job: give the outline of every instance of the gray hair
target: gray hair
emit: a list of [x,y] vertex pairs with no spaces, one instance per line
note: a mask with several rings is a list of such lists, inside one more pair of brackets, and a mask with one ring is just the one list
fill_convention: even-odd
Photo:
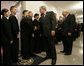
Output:
[[68,9],[64,9],[63,12],[65,12],[69,13],[69,10]]
[[40,9],[42,9],[46,10],[46,7],[45,6],[41,6]]

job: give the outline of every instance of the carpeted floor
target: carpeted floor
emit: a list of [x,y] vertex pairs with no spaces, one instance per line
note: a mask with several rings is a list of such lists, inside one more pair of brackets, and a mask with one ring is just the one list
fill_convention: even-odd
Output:
[[44,61],[45,61],[45,59],[39,56],[36,55],[27,60],[23,60],[20,56],[19,61],[17,64],[12,63],[14,64],[12,65],[18,65],[16,64],[21,65],[38,65]]

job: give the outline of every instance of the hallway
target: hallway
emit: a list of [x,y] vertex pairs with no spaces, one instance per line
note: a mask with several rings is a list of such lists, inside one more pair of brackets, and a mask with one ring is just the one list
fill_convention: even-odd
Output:
[[[64,21],[65,19],[63,15],[63,12],[64,10],[69,12],[70,14],[74,14],[76,18],[76,24],[77,24],[76,28],[78,31],[82,30],[83,18],[83,1],[1,1],[1,10],[5,8],[7,8],[9,10],[9,14],[11,14],[10,9],[11,6],[15,6],[17,9],[17,14],[15,15],[18,21],[19,29],[20,29],[19,36],[19,44],[18,42],[19,46],[18,48],[19,50],[19,54],[16,55],[20,56],[17,58],[19,58],[18,62],[14,63],[14,65],[32,65],[32,64],[36,65],[40,64],[38,65],[51,65],[51,59],[44,60],[44,59],[46,56],[46,52],[42,52],[37,54],[34,56],[33,56],[28,59],[22,59],[21,52],[22,48],[20,47],[22,47],[21,40],[21,29],[20,25],[21,27],[21,22],[23,14],[22,14],[24,10],[28,10],[27,16],[29,17],[29,12],[32,12],[33,16],[32,17],[32,23],[34,20],[34,16],[37,12],[38,13],[40,18],[42,14],[40,12],[40,6],[45,6],[47,10],[45,13],[48,11],[53,11],[56,17],[55,16],[56,20],[56,24],[55,26],[56,28],[55,29],[57,29],[58,23],[60,20],[60,16],[61,18],[61,20]],[[57,56],[57,60],[56,65],[83,65],[83,33],[82,31],[79,38],[78,38],[74,41],[73,46],[72,55],[64,55],[64,53],[61,53],[59,52],[63,50],[63,44],[64,43],[60,42],[58,44],[57,43],[55,47],[56,47]],[[1,46],[1,51],[2,51],[1,53],[2,55],[3,56],[3,50]],[[29,45],[24,47],[26,47],[26,50],[30,48],[30,47],[28,48]],[[41,44],[42,41],[39,43],[38,43],[41,47],[42,42]],[[2,20],[2,16],[1,14],[1,18]],[[58,37],[55,38],[59,39]],[[25,45],[25,44],[26,43],[22,44]],[[54,51],[53,55],[55,53]],[[11,57],[13,55],[12,53]],[[68,25],[67,28],[69,27]],[[42,40],[44,39],[40,39]],[[2,59],[4,58],[2,57]],[[36,46],[35,47],[36,49]],[[43,51],[43,48],[42,49]]]

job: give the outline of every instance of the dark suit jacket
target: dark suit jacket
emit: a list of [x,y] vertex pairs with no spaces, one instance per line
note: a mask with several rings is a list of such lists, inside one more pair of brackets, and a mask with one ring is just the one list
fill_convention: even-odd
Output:
[[20,25],[22,35],[25,34],[26,35],[30,35],[32,33],[33,27],[32,23],[32,19],[28,18],[29,17],[25,17],[23,18],[22,19]]
[[29,44],[29,40],[31,39],[33,29],[32,26],[33,28],[32,23],[32,19],[28,18],[29,17],[26,17],[22,18],[22,19],[20,23],[21,33],[21,42],[23,46],[24,44],[27,45]]
[[34,19],[33,24],[33,30],[36,25],[37,29],[38,30],[33,31],[33,33],[39,35],[41,31],[40,28],[40,21],[36,19]]
[[11,24],[12,32],[13,36],[17,35],[19,32],[19,27],[17,18],[13,15],[11,14],[9,18],[9,20]]
[[28,18],[29,17],[26,17],[22,18],[22,19],[20,23],[21,33],[21,50],[22,48],[21,52],[22,56],[26,51],[29,51],[31,47],[30,46],[32,34],[32,29],[33,31],[32,26],[33,28],[32,23],[32,19]]
[[50,11],[51,12],[46,12],[46,13],[45,17],[41,16],[40,21],[41,22],[42,34],[47,37],[51,36],[51,31],[54,30],[55,30],[56,22],[56,18],[54,12]]
[[37,19],[34,19],[33,24],[35,26],[39,27],[40,23]]
[[74,28],[76,24],[75,21],[76,23],[75,19],[76,20],[74,15],[73,14],[69,14],[65,19],[63,22],[62,29],[62,33],[64,36],[68,36],[68,32],[72,33],[73,36]]
[[10,40],[13,40],[11,29],[11,25],[9,21],[6,17],[3,17],[1,21],[1,39],[2,43],[7,44],[5,43],[9,43]]

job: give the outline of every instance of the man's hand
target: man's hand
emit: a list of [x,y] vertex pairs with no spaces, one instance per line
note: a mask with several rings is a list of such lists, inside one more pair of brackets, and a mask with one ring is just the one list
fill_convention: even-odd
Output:
[[35,25],[34,30],[34,31],[38,29]]
[[10,43],[11,45],[13,42],[13,40],[11,40]]
[[40,34],[40,38],[42,35],[43,34]]
[[57,29],[60,30],[61,30],[61,28]]
[[74,30],[77,31],[77,29]]
[[52,37],[53,36],[55,36],[55,31],[53,29],[51,32]]
[[33,39],[35,36],[33,33],[32,35]]
[[56,25],[56,30],[58,28]]
[[21,38],[20,37],[18,33],[17,35],[17,39]]
[[3,48],[1,46],[1,56],[3,56]]
[[71,36],[73,34],[69,32],[68,35],[69,36]]

